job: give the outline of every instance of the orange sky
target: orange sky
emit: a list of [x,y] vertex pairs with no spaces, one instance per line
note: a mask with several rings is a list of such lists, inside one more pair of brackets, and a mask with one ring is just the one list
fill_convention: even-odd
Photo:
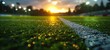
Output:
[[44,8],[44,9],[53,13],[66,12],[68,11],[68,7],[69,9],[70,7],[72,12],[74,10],[74,6],[76,5],[72,4],[69,4],[65,5],[59,0],[48,0],[43,3],[40,4],[44,5],[46,6],[41,7],[43,6],[39,6],[39,8],[38,7],[34,7],[34,9],[41,9],[40,8],[40,7]]

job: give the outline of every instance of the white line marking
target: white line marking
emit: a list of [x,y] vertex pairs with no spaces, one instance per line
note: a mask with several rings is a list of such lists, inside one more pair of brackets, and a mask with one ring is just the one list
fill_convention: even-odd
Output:
[[[77,24],[73,22],[71,22],[60,17],[58,17],[60,20],[70,27],[74,29],[74,30],[81,38],[85,39],[85,42],[86,46],[95,50],[99,50],[97,49],[102,48],[105,50],[109,49],[110,47],[110,36],[109,36],[106,34],[104,34],[97,30],[92,29],[88,27]],[[106,46],[106,47],[105,48],[105,46]],[[94,47],[94,48],[93,49],[93,47]]]

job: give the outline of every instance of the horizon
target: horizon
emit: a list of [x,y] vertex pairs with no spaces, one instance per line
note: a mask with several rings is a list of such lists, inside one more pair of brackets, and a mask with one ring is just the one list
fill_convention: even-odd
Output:
[[[92,0],[94,1],[91,0],[31,0],[31,3],[30,0],[4,0],[3,1],[7,3],[5,4],[16,4],[16,2],[19,2],[23,8],[24,7],[31,5],[32,7],[33,5],[33,9],[43,9],[50,12],[55,13],[61,13],[68,12],[68,8],[71,8],[71,11],[74,11],[74,8],[75,6],[84,2],[88,2],[89,1],[90,3],[90,5],[95,5],[93,4],[98,3],[100,6],[100,1],[102,0]],[[107,2],[107,0],[103,0],[104,2],[104,6]],[[95,1],[96,1],[96,2],[95,3]]]

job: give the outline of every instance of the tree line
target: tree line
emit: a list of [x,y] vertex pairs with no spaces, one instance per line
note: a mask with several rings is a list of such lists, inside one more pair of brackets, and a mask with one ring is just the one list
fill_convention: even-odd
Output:
[[47,13],[44,9],[38,9],[40,10],[36,9],[33,9],[33,5],[32,7],[31,5],[24,7],[23,8],[19,2],[16,2],[16,4],[5,5],[7,4],[3,1],[0,1],[0,14],[8,14],[21,15],[26,15],[39,16],[37,15],[41,16],[46,15],[50,15],[48,11]]
[[105,10],[109,10],[110,8],[110,0],[108,0],[108,4],[107,2],[106,7],[103,2],[102,0],[99,6],[96,2],[93,6],[90,5],[85,4],[87,3],[81,3],[83,4],[77,5],[75,7],[74,14],[78,14],[90,12],[98,11]]

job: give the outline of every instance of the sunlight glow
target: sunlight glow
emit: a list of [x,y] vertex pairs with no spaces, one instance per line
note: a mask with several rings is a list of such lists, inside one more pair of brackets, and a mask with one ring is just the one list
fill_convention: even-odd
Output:
[[54,16],[51,16],[50,19],[50,21],[54,22],[56,19]]
[[49,18],[50,22],[49,22],[51,26],[54,26],[57,22],[55,21],[57,21],[56,17],[52,16],[50,17]]
[[48,2],[51,2],[51,0],[48,0]]
[[53,1],[52,3],[53,5],[57,5],[58,2],[57,1]]
[[51,13],[56,13],[57,12],[57,8],[55,7],[50,7],[49,10]]
[[52,13],[60,13],[67,12],[67,10],[63,8],[61,9],[56,8],[58,7],[52,6],[50,8],[49,6],[47,10],[51,12]]

